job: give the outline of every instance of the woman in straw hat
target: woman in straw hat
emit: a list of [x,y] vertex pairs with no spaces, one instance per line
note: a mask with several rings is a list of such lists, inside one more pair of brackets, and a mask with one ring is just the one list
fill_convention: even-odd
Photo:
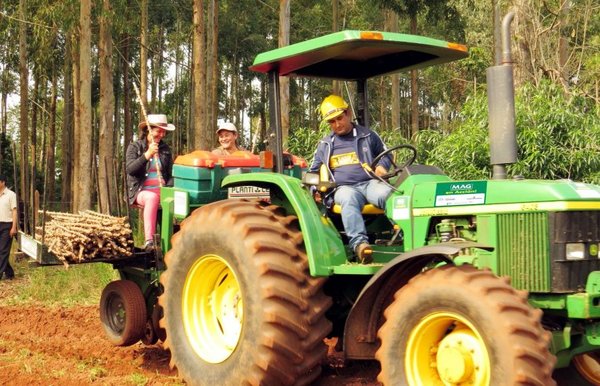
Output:
[[149,251],[154,248],[153,236],[156,230],[157,214],[160,202],[160,186],[173,186],[172,175],[173,157],[170,147],[162,140],[167,132],[175,130],[175,126],[169,123],[165,114],[149,114],[145,120],[139,124],[138,140],[134,141],[128,146],[126,154],[127,192],[128,205],[138,205],[143,208],[143,215],[145,242],[144,248]]

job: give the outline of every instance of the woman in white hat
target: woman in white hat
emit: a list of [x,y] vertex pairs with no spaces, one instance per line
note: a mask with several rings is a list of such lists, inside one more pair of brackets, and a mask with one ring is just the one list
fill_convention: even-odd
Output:
[[162,140],[168,131],[175,131],[175,126],[167,122],[167,117],[163,114],[149,114],[146,121],[142,121],[139,126],[138,140],[134,141],[128,146],[126,154],[127,192],[128,205],[136,204],[143,207],[143,216],[145,240],[144,249],[149,250],[154,249],[153,237],[156,230],[157,214],[160,202],[160,186],[173,186],[172,174],[173,158],[170,147]]

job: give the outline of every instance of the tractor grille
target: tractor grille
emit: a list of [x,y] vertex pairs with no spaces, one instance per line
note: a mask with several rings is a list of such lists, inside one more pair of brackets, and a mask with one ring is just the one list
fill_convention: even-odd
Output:
[[549,258],[548,213],[513,213],[498,215],[498,262],[499,275],[509,275],[514,288],[528,290],[532,292],[549,292],[551,283],[550,277]]
[[[550,213],[549,218],[550,234],[552,238],[551,242],[552,270],[552,292],[572,292],[585,290],[586,281],[590,272],[600,270],[600,261],[597,251],[597,247],[600,240],[600,211],[578,211],[576,212],[564,212]],[[583,260],[565,260],[566,243],[582,243],[586,246]],[[595,251],[593,256],[590,251]]]
[[[600,244],[600,211],[574,211],[572,212],[540,213],[518,213],[498,215],[498,271],[500,275],[507,275],[511,277],[511,282],[514,287],[532,292],[576,292],[584,290],[589,273],[600,269],[600,260],[597,255],[591,255],[590,251],[598,249],[590,246]],[[586,254],[583,259],[566,260],[566,243],[585,243]]]

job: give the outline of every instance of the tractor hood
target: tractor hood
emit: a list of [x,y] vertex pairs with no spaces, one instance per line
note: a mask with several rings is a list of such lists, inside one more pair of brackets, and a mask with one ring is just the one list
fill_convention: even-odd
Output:
[[432,211],[438,214],[463,213],[476,213],[507,211],[528,211],[549,210],[553,211],[572,210],[595,210],[600,209],[600,187],[595,185],[576,182],[569,180],[548,181],[538,180],[496,180],[482,181],[455,181],[432,183],[422,183],[414,185],[414,190],[412,194],[414,198],[412,205],[416,215],[430,215]]
[[345,30],[259,54],[250,69],[254,71],[266,73],[273,71],[283,76],[291,75],[344,80],[352,80],[365,79],[390,73],[422,68],[463,58],[468,55],[466,46],[421,36],[384,32]]

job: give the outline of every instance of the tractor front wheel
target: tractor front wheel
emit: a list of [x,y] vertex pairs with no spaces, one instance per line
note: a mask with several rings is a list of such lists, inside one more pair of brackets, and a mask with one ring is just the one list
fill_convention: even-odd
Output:
[[187,383],[195,385],[260,385],[308,385],[320,375],[322,361],[328,352],[324,339],[332,328],[324,314],[332,301],[321,290],[326,279],[311,277],[302,237],[296,216],[286,216],[282,208],[252,201],[226,200],[203,206],[192,213],[181,225],[181,230],[173,236],[173,247],[165,257],[166,269],[160,279],[165,291],[158,300],[165,313],[160,325],[166,328],[165,346],[171,351],[171,365],[177,367],[180,375]]
[[559,369],[554,372],[554,376],[559,386],[600,386],[600,350],[579,355],[573,358],[568,367]]
[[118,280],[109,283],[104,289],[101,296],[100,305],[100,319],[107,337],[111,343],[117,346],[128,346],[137,342],[144,334],[147,314],[144,297],[138,285],[132,281],[128,280]]
[[549,351],[549,335],[543,329],[540,322],[541,312],[528,305],[526,294],[513,289],[506,280],[497,277],[489,271],[480,270],[466,266],[447,266],[430,270],[413,278],[406,286],[397,291],[392,302],[385,311],[385,321],[378,333],[381,345],[375,356],[381,363],[381,371],[377,379],[385,385],[471,385],[475,386],[498,385],[513,385],[546,386],[555,384],[551,377],[555,359]]

